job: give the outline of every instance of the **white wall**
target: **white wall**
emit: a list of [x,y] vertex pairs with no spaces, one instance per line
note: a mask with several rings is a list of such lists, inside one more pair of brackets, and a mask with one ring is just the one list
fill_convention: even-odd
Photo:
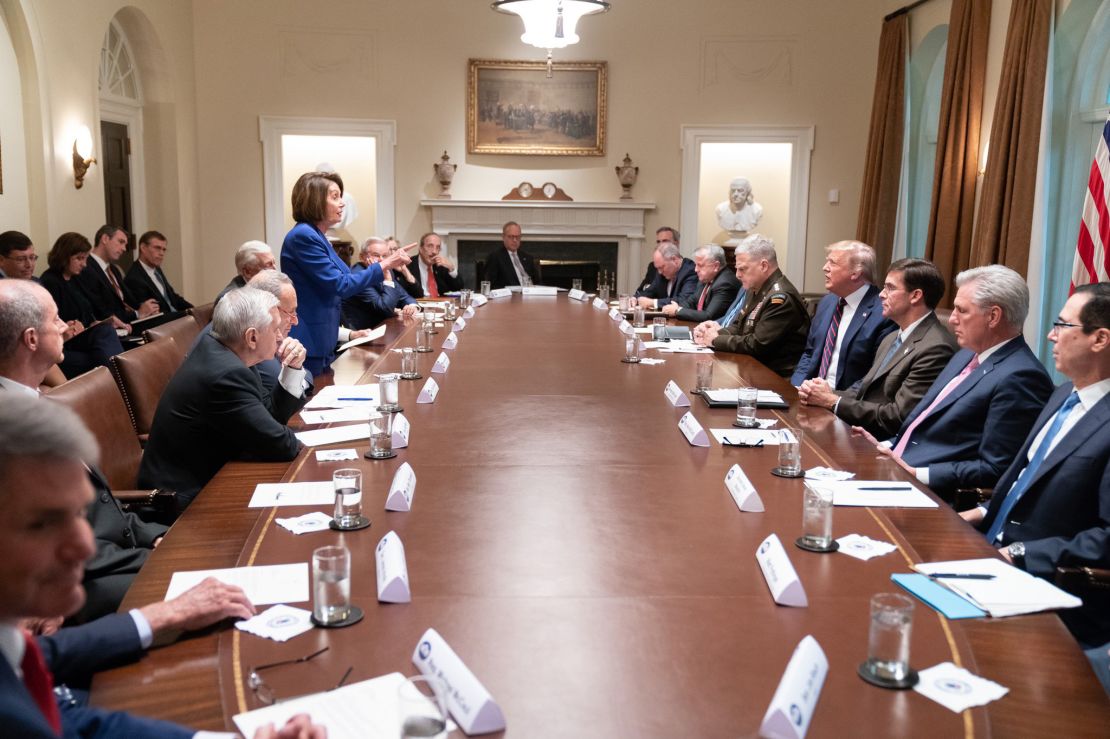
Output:
[[[0,165],[2,169],[2,192],[0,196],[0,231],[17,230],[29,234],[31,229],[27,180],[26,146],[23,117],[23,98],[16,54],[4,15],[0,11],[0,101],[4,101],[0,108]],[[40,244],[36,244],[36,251],[41,254],[46,253]]]

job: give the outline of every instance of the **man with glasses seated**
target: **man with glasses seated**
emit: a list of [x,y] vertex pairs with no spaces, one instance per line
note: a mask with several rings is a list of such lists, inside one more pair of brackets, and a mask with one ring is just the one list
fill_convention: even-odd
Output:
[[[662,226],[656,230],[655,240],[656,248],[667,242],[680,246],[680,234],[678,230],[668,226]],[[647,270],[637,289],[636,293],[640,293],[649,289],[656,278],[658,273],[655,266],[654,261],[649,261]]]
[[14,230],[0,233],[0,278],[25,279],[34,279],[34,270],[38,259],[31,239],[24,234]]

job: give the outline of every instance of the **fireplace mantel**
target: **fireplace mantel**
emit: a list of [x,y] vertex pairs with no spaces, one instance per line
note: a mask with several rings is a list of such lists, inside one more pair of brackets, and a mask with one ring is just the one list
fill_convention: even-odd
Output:
[[655,209],[655,203],[629,202],[571,202],[450,200],[428,199],[420,202],[431,211],[432,230],[443,238],[447,255],[456,258],[458,241],[467,239],[499,240],[503,223],[514,220],[521,225],[525,251],[529,238],[557,241],[615,241],[618,245],[618,290],[627,291],[635,285],[644,272],[644,224],[646,212]]

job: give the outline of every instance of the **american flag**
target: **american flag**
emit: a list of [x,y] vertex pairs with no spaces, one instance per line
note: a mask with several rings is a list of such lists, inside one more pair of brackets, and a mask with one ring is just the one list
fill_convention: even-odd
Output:
[[1077,249],[1071,281],[1071,291],[1083,284],[1110,280],[1110,214],[1107,209],[1110,204],[1110,136],[1110,117],[1108,117],[1097,146],[1090,173],[1078,238]]

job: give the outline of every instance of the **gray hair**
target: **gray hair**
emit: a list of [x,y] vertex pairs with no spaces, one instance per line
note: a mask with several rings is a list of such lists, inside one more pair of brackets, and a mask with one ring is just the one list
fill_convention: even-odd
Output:
[[258,261],[258,255],[266,253],[273,254],[271,248],[264,242],[256,240],[252,240],[244,243],[239,247],[235,255],[235,266],[237,271],[241,273],[245,267],[254,266]]
[[671,242],[664,242],[656,248],[656,250],[662,258],[670,260],[671,259],[681,259],[682,256],[678,246]]
[[770,263],[776,266],[778,265],[777,256],[773,239],[760,233],[753,233],[742,240],[736,247],[734,253],[740,254],[741,253],[746,254],[751,258],[758,260],[766,259]]
[[375,236],[371,236],[363,242],[359,249],[359,254],[360,258],[368,254],[372,245],[378,243],[386,244],[388,240]]
[[20,342],[23,333],[29,328],[41,329],[45,320],[46,314],[43,308],[42,295],[50,296],[45,289],[28,280],[5,279],[0,281],[0,356],[11,357],[15,352]]
[[260,331],[270,327],[272,320],[271,309],[278,306],[278,299],[270,293],[251,287],[245,287],[228,292],[216,305],[212,319],[212,335],[226,346],[240,345],[247,330],[253,328]]
[[870,246],[862,242],[854,240],[845,240],[828,245],[825,252],[842,251],[849,252],[850,266],[855,269],[859,269],[864,280],[871,283],[875,283],[875,271],[876,257],[874,249]]
[[1002,311],[1004,320],[1013,328],[1020,328],[1027,317],[1030,301],[1028,287],[1023,277],[1015,271],[1002,265],[994,264],[962,271],[954,278],[957,288],[973,283],[972,300],[982,311],[996,304]]
[[723,268],[727,263],[727,259],[723,248],[715,244],[708,244],[698,248],[695,252],[695,255],[700,255],[708,260],[715,261]]
[[[72,409],[59,403],[50,403],[49,409],[45,405],[48,401],[35,397],[7,392],[4,401],[0,406],[0,484],[4,496],[13,491],[5,490],[9,470],[22,458],[36,457],[96,464],[99,458],[98,444],[81,419]],[[31,494],[31,491],[15,491],[21,494]]]
[[258,273],[248,282],[248,286],[271,294],[280,301],[281,295],[281,291],[284,286],[293,286],[292,280],[286,274],[276,270],[263,270]]

